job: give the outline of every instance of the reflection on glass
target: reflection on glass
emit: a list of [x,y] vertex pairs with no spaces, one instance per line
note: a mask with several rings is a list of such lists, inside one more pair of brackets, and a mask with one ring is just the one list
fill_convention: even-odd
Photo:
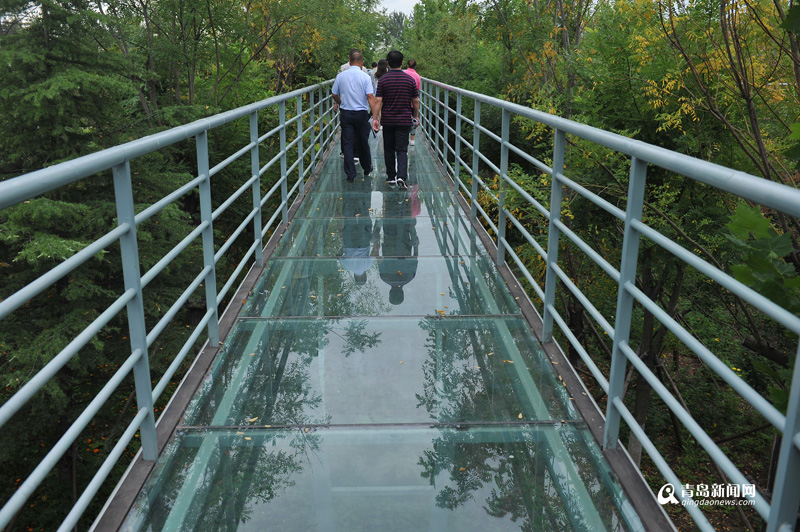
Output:
[[406,423],[521,422],[577,419],[565,390],[557,384],[538,345],[528,337],[526,323],[518,318],[428,318],[422,319],[324,319],[240,320],[185,415],[184,425],[234,426],[259,424],[286,425],[377,423]]
[[398,305],[404,302],[403,287],[414,279],[417,273],[419,242],[416,229],[416,220],[413,214],[414,198],[418,199],[418,185],[412,184],[409,190],[396,190],[384,192],[384,216],[393,219],[394,223],[384,225],[378,220],[383,232],[381,250],[381,255],[383,259],[379,264],[380,278],[390,286],[389,301],[392,305]]
[[371,189],[351,191],[343,205],[343,212],[342,243],[343,247],[340,260],[342,265],[353,274],[354,281],[357,286],[363,286],[367,279],[367,272],[374,262],[374,255],[372,247],[372,243],[375,238],[373,231],[373,223],[370,212]]
[[[604,474],[592,458],[586,441],[591,438],[586,429],[568,424],[527,427],[475,427],[463,430],[430,428],[314,429],[267,429],[199,431],[183,431],[158,465],[159,475],[150,480],[122,529],[128,531],[159,530],[209,531],[320,530],[352,532],[393,531],[477,532],[494,531],[610,531],[643,530],[637,518],[614,504],[621,493],[618,485],[601,482]],[[580,488],[571,482],[579,464],[582,477]]]

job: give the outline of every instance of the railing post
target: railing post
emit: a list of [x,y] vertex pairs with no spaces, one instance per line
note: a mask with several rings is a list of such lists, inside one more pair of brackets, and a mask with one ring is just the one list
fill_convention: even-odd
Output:
[[778,532],[784,530],[795,530],[798,508],[800,501],[800,344],[797,351],[786,416],[786,420],[782,439],[767,528],[767,532]]
[[142,451],[144,460],[152,461],[157,458],[158,448],[155,424],[151,375],[150,373],[140,269],[131,178],[129,160],[113,168],[113,174],[118,223],[123,224],[127,223],[131,229],[120,238],[121,257],[125,290],[135,289],[136,296],[127,304],[127,313],[130,343],[132,352],[139,350],[142,354],[133,369],[138,409],[148,411],[140,427]]
[[219,331],[216,280],[215,274],[216,268],[212,217],[213,213],[211,197],[211,186],[209,174],[209,160],[207,131],[196,134],[196,149],[198,169],[198,176],[205,176],[204,180],[200,183],[199,188],[201,215],[201,221],[208,224],[202,233],[204,267],[211,267],[204,280],[207,311],[213,311],[213,315],[208,324],[208,332],[209,342],[212,347],[217,347],[219,343]]
[[449,132],[448,128],[449,124],[449,90],[445,89],[444,92],[444,105],[443,138],[443,153],[442,151],[443,166],[446,174],[448,172],[449,144]]
[[285,100],[279,103],[279,123],[280,129],[279,133],[280,143],[280,156],[281,182],[282,222],[285,227],[288,223],[288,187],[286,137],[286,117]]
[[435,136],[433,140],[434,144],[434,155],[438,157],[439,147],[439,131],[441,119],[440,117],[441,107],[439,102],[440,100],[440,88],[437,84],[435,94],[436,109],[435,114],[436,119],[435,130]]
[[475,222],[477,215],[478,176],[480,157],[479,159],[480,139],[480,134],[481,102],[478,100],[474,100],[474,117],[473,140],[472,178],[471,179],[471,194],[470,201],[471,205],[470,214],[470,220]]
[[457,99],[456,108],[456,124],[455,128],[456,132],[455,136],[454,159],[454,178],[460,193],[462,183],[460,177],[460,164],[462,125],[462,97],[461,93],[457,93],[456,99]]
[[298,119],[297,123],[298,127],[298,141],[297,145],[298,163],[298,179],[301,183],[298,187],[298,198],[304,198],[304,158],[303,153],[304,149],[303,134],[303,118],[302,113],[303,109],[302,100],[302,94],[296,97],[296,110]]
[[[261,188],[260,179],[256,179],[252,186],[252,190],[253,208],[258,212],[254,217],[254,236],[256,245],[255,254],[255,260],[258,267],[262,267],[264,263],[263,245],[261,233],[262,229]],[[260,169],[259,149],[258,138],[258,112],[254,111],[250,113],[250,141],[255,144],[251,151],[251,171],[252,177],[258,176]]]
[[634,298],[626,289],[627,284],[635,285],[640,233],[632,226],[633,220],[641,220],[646,182],[647,162],[634,157],[631,161],[631,166],[620,272],[609,383],[606,422],[604,431],[603,448],[608,449],[616,448],[619,436],[620,420],[620,413],[614,402],[618,397],[622,399],[627,361],[619,346],[629,341],[634,302]]
[[506,189],[506,180],[508,177],[508,172],[509,152],[508,145],[510,134],[510,112],[505,109],[502,112],[501,147],[501,155],[499,185],[498,208],[497,260],[497,265],[500,266],[505,262],[505,247],[503,243],[505,239],[506,227],[505,201]]
[[316,164],[316,138],[317,140],[316,130],[317,126],[316,121],[316,107],[315,92],[319,89],[315,89],[309,92],[310,118],[310,123],[311,131],[310,129],[311,155],[310,162],[313,174],[313,168]]
[[430,145],[433,149],[433,120],[432,97],[432,87],[431,83],[427,83],[425,95],[426,105],[427,118],[426,127],[427,128],[426,133],[427,138]]
[[554,309],[555,301],[555,292],[557,280],[555,269],[557,265],[560,232],[554,223],[560,218],[563,187],[556,175],[563,173],[565,148],[565,131],[555,129],[550,205],[550,216],[548,234],[547,261],[545,285],[545,299],[543,303],[543,342],[552,342],[553,324],[553,316],[550,308]]

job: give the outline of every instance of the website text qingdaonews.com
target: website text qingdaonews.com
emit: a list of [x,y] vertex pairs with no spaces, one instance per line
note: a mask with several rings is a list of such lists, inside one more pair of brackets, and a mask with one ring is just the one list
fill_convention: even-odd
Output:
[[755,504],[755,500],[747,499],[702,499],[698,500],[681,500],[680,504],[684,506],[752,506]]

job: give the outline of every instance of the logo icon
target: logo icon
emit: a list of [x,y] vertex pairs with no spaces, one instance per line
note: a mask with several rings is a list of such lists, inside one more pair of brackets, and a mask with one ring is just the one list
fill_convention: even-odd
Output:
[[675,487],[670,483],[666,483],[668,484],[663,485],[659,491],[657,497],[659,504],[664,505],[668,503],[679,504],[678,500],[675,496]]

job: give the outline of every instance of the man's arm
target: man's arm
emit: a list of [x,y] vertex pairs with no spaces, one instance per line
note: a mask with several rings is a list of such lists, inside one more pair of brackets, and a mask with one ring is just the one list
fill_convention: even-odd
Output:
[[368,101],[371,107],[373,116],[373,122],[372,127],[374,131],[380,131],[380,115],[382,108],[382,97],[375,97],[373,96],[370,100],[370,95],[368,95]]
[[341,99],[339,95],[334,93],[332,93],[332,97],[335,103],[334,104],[334,112],[337,112],[341,103]]
[[419,120],[419,108],[420,106],[418,97],[416,97],[412,99],[412,117],[418,120]]

